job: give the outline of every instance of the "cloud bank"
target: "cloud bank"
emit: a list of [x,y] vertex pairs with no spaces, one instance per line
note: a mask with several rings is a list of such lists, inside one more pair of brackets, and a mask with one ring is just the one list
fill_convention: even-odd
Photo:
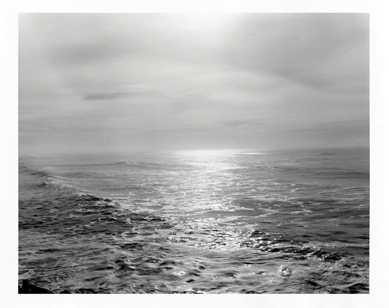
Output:
[[19,146],[21,154],[52,152],[68,152],[242,148],[256,148],[263,149],[296,147],[369,146],[369,14],[327,14],[225,14],[221,15],[155,14],[19,14]]

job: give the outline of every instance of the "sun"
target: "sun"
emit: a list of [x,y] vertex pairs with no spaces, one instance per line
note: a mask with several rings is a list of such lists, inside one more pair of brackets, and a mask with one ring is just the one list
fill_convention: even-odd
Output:
[[237,21],[236,15],[232,14],[221,14],[208,13],[204,14],[179,14],[175,15],[170,21],[174,23],[174,27],[179,31],[185,32],[191,35],[198,36],[205,38],[209,38],[216,39],[221,36]]

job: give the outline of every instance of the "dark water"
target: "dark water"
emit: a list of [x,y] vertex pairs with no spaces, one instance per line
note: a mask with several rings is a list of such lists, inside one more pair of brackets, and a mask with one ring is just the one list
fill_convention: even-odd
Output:
[[65,291],[77,292],[81,289],[89,289],[99,293],[369,293],[369,149],[345,149],[298,152],[219,151],[131,154],[125,155],[36,158],[28,157],[19,159],[19,280],[28,279],[38,285],[58,293]]

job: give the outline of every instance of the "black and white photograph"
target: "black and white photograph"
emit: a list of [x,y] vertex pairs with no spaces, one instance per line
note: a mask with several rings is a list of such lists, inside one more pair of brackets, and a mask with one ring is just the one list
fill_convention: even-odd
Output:
[[1,102],[0,218],[0,306],[29,308],[122,307],[246,307],[356,307],[385,306],[389,284],[387,232],[389,213],[386,205],[389,168],[388,55],[389,51],[387,7],[379,1],[250,1],[181,1],[169,0],[70,2],[44,0],[4,2],[0,3],[0,66]]
[[226,14],[101,13],[19,13],[18,182],[18,293],[95,294],[345,294],[369,293],[370,177],[369,162],[369,13],[248,13]]

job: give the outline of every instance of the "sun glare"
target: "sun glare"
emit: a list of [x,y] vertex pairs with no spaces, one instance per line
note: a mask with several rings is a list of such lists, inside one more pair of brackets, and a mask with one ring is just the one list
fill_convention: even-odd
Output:
[[184,14],[182,15],[177,15],[175,19],[172,19],[172,22],[175,23],[174,28],[185,33],[200,37],[202,41],[206,40],[212,43],[212,40],[218,41],[218,40],[223,38],[223,34],[228,29],[232,27],[237,18],[230,14]]
[[175,152],[176,154],[186,156],[203,156],[216,157],[221,156],[232,155],[237,153],[242,150],[232,149],[224,149],[222,150],[191,150],[179,151]]

